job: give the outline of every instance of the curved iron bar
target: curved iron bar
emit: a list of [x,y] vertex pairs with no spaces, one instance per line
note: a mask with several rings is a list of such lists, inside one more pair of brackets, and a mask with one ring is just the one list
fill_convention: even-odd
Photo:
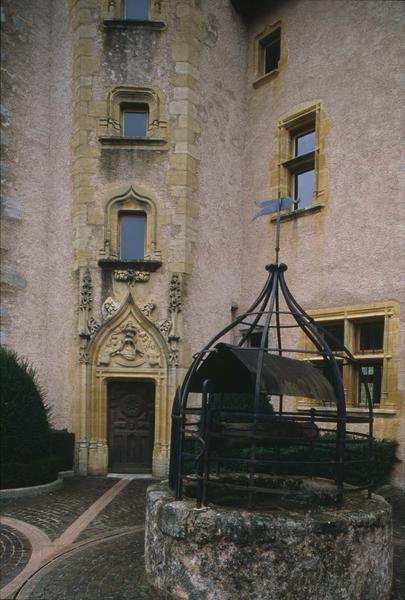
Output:
[[[291,349],[283,348],[281,330],[285,327],[299,327],[314,345],[316,351],[310,353],[322,357],[324,364],[330,369],[331,381],[336,396],[336,413],[326,417],[312,409],[310,417],[289,412],[284,413],[282,407],[282,395],[278,394],[280,398],[279,414],[287,421],[291,418],[292,422],[314,423],[316,420],[336,423],[336,442],[329,445],[335,448],[335,461],[311,461],[303,460],[302,464],[323,464],[327,467],[335,467],[335,477],[338,507],[342,502],[344,487],[344,466],[354,461],[345,460],[345,445],[346,435],[350,433],[346,429],[346,422],[369,422],[368,445],[369,450],[367,460],[354,462],[367,462],[370,482],[372,467],[370,456],[372,452],[373,407],[368,384],[361,371],[359,377],[365,384],[368,407],[368,417],[357,418],[347,417],[343,384],[336,357],[343,359],[345,365],[359,363],[342,342],[314,321],[297,302],[288,287],[284,276],[287,266],[279,263],[266,266],[269,275],[259,295],[249,308],[212,338],[200,352],[196,353],[176,398],[178,413],[175,427],[180,428],[181,434],[178,439],[176,498],[182,498],[182,481],[190,478],[183,473],[183,454],[190,458],[189,452],[183,452],[183,442],[186,435],[186,418],[191,409],[187,409],[187,403],[191,381],[198,368],[209,353],[217,351],[212,345],[242,322],[248,325],[248,329],[242,336],[237,345],[241,347],[246,343],[262,317],[265,317],[259,347],[251,350],[258,350],[254,388],[254,412],[249,414],[252,426],[249,459],[217,457],[214,449],[214,455],[209,456],[210,439],[232,438],[232,435],[224,432],[220,435],[210,431],[213,396],[207,380],[203,384],[203,396],[201,408],[191,411],[200,417],[200,434],[192,436],[199,439],[201,450],[195,460],[198,464],[197,504],[206,503],[211,461],[219,460],[225,464],[243,464],[249,467],[249,482],[247,488],[250,505],[251,496],[258,488],[253,484],[257,465],[297,464],[293,461],[265,460],[256,457],[256,448],[260,435],[257,431],[258,420],[270,421],[275,418],[260,413],[259,408],[263,368],[264,354],[268,352],[276,352],[280,356]],[[277,341],[274,348],[269,348],[269,331],[271,327],[276,329]],[[291,315],[296,324],[283,326],[280,321],[281,314]],[[288,310],[280,311],[280,291]],[[316,443],[306,439],[305,443],[312,450]],[[243,417],[243,412],[230,410],[230,414]],[[338,346],[339,352],[332,352],[331,342]],[[295,435],[290,436],[286,440],[291,443]],[[221,410],[214,408],[215,413],[222,414]],[[274,315],[276,324],[270,325]],[[200,443],[207,436],[205,446]],[[301,352],[292,348],[290,352]],[[244,321],[253,316],[253,320]],[[261,303],[260,310],[255,310]],[[370,491],[370,483],[366,488]]]
[[[273,277],[273,273],[269,273],[268,277],[258,297],[246,311],[212,338],[197,355],[187,373],[182,385],[181,392],[182,422],[182,430],[184,427],[185,415],[184,410],[186,406],[188,395],[188,389],[190,381],[197,369],[208,349],[212,347],[215,342],[235,327],[260,304],[266,294],[268,288]],[[182,458],[183,436],[181,436],[179,440],[178,465],[178,475],[176,489],[176,499],[181,499],[182,495]]]

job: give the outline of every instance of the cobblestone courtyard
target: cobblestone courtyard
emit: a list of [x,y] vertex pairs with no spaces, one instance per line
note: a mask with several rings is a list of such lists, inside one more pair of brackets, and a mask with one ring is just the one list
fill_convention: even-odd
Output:
[[[143,554],[145,499],[145,490],[152,480],[74,477],[66,480],[60,490],[42,496],[5,500],[1,501],[1,599],[62,600],[144,600],[156,598],[156,594],[149,588],[145,579]],[[386,486],[380,491],[393,506],[394,514],[395,573],[392,600],[403,600],[405,595],[405,496],[399,490]]]

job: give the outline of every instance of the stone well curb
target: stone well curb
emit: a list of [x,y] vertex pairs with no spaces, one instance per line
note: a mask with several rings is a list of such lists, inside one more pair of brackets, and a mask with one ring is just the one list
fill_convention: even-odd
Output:
[[0,490],[0,499],[4,499],[15,498],[26,496],[35,496],[50,492],[58,489],[62,487],[64,478],[71,477],[74,475],[74,471],[73,470],[69,471],[63,471],[59,472],[58,477],[55,481],[48,483],[36,486],[31,486],[20,488],[12,488],[8,489]]

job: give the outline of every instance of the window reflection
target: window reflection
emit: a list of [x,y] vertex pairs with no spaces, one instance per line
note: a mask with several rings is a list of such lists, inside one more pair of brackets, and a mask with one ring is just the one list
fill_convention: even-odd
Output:
[[147,128],[147,112],[144,110],[124,110],[122,116],[122,122],[123,136],[129,136],[142,137],[146,136]]
[[123,0],[123,13],[124,19],[148,20],[148,10],[149,0]]
[[300,200],[298,207],[299,209],[304,208],[311,206],[314,189],[314,185],[315,181],[314,176],[315,172],[312,168],[311,170],[300,173],[295,174],[295,183],[294,187],[295,189],[294,198]]
[[145,230],[146,220],[145,215],[139,214],[124,214],[120,216],[120,258],[128,260],[135,260],[144,259],[145,253]]
[[313,131],[300,135],[295,136],[295,156],[297,157],[307,153],[315,151],[315,131]]

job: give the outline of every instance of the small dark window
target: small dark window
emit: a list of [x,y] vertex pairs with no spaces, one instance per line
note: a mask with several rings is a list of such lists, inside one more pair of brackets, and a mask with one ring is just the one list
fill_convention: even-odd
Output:
[[262,331],[256,331],[254,332],[249,335],[250,347],[255,348],[260,348],[262,335]]
[[383,343],[384,323],[383,319],[378,321],[375,321],[362,323],[358,325],[359,333],[359,350],[363,352],[370,351],[383,351]]
[[143,260],[145,255],[145,238],[146,220],[145,215],[139,214],[122,214],[120,217],[120,258],[127,260]]
[[344,322],[317,322],[321,326],[320,329],[321,334],[324,337],[326,342],[333,351],[341,350],[344,343]]
[[148,20],[149,16],[149,0],[123,0],[123,18],[125,19],[144,20]]
[[122,112],[122,132],[123,136],[128,137],[145,137],[147,130],[147,111],[143,109],[135,110],[137,109],[127,109]]
[[373,404],[380,404],[382,374],[382,361],[367,363],[362,363],[359,368],[358,395],[358,400],[359,404],[367,404],[367,397],[366,384],[368,384],[368,388],[370,395]]
[[262,69],[263,75],[277,69],[279,63],[280,57],[281,31],[279,27],[268,36],[260,41],[262,52]]

